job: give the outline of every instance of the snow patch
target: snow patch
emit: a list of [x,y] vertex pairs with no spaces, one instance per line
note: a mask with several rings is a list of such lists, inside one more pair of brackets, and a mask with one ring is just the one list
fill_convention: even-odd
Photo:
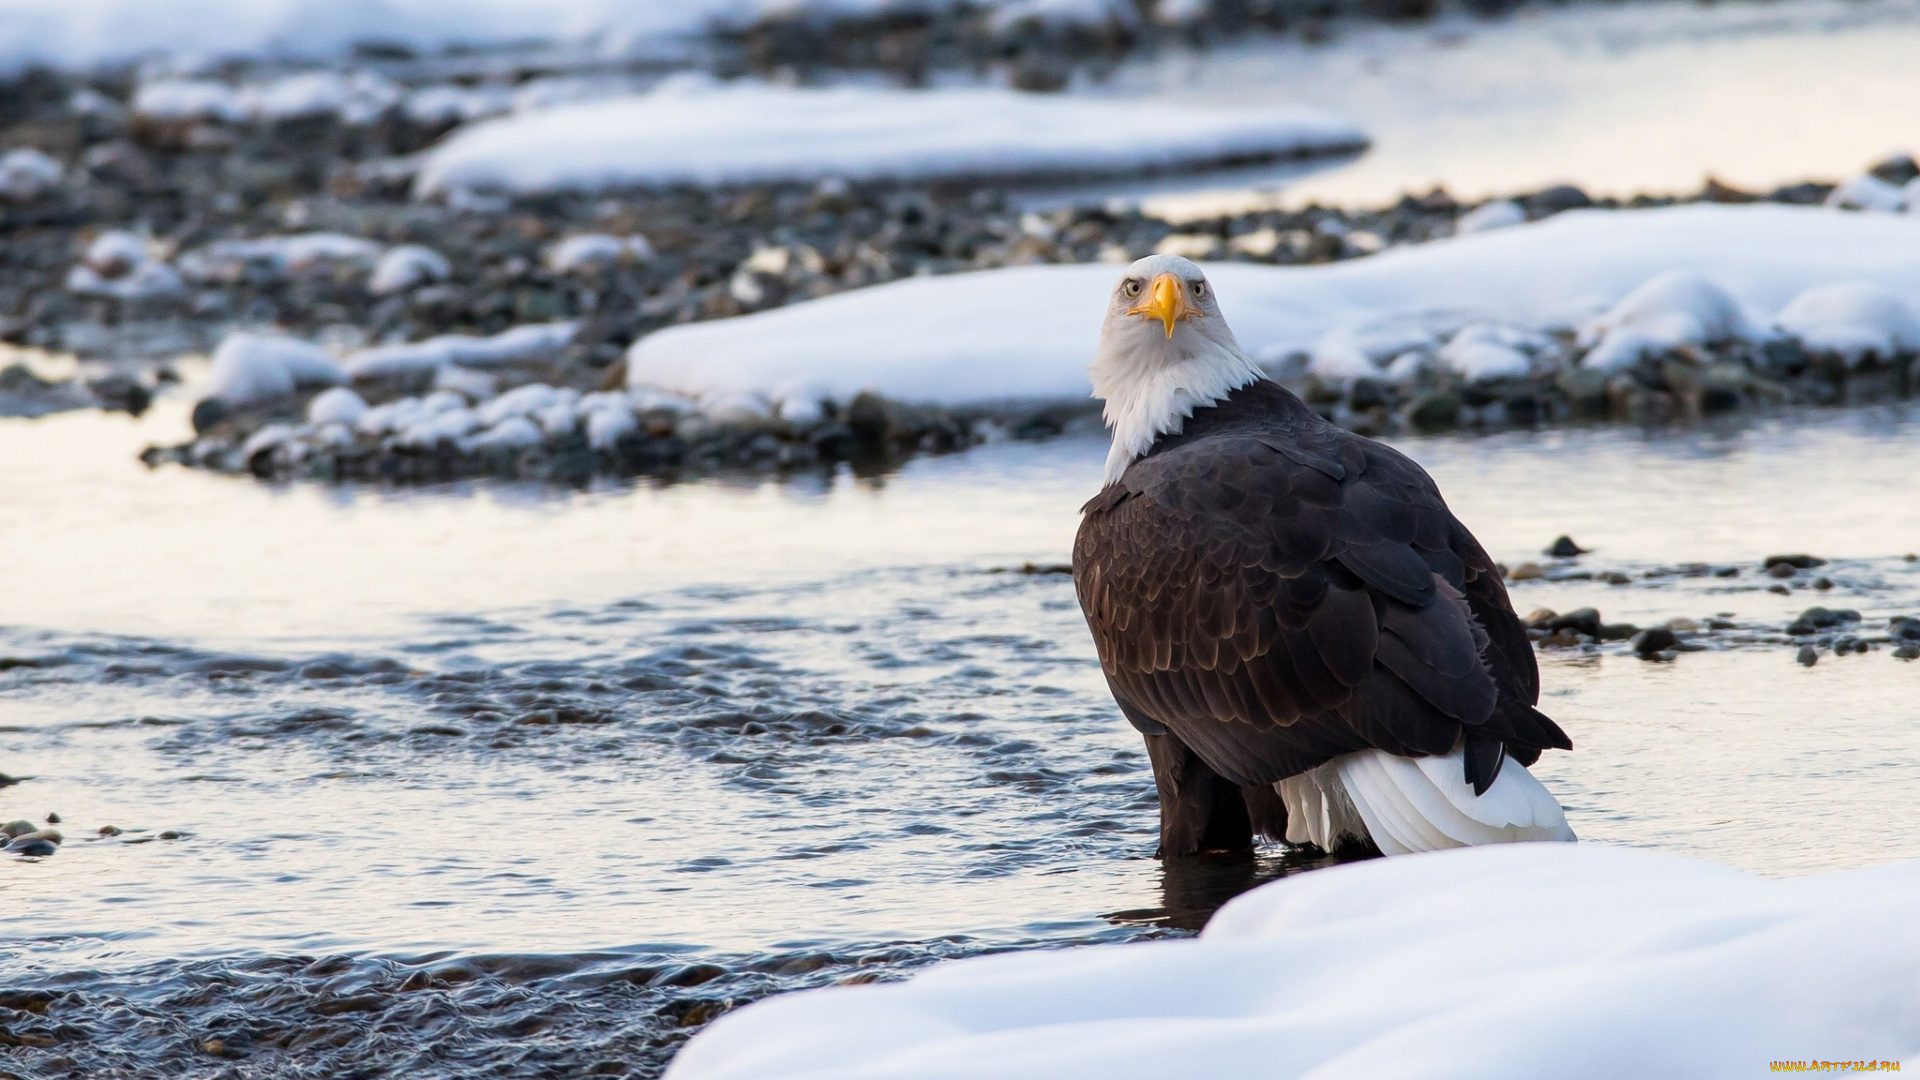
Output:
[[390,250],[380,257],[368,282],[369,291],[376,295],[386,295],[408,291],[421,285],[445,281],[451,276],[452,268],[445,256],[430,248],[419,245],[401,245]]
[[451,365],[482,368],[555,359],[572,342],[578,324],[571,321],[516,327],[486,338],[463,335],[441,335],[415,343],[374,347],[358,351],[349,356],[344,367],[353,378],[385,376],[437,369]]
[[1763,335],[1734,298],[1713,282],[1698,274],[1677,270],[1660,273],[1630,293],[1605,314],[1587,324],[1581,331],[1581,344],[1590,348],[1583,365],[1603,371],[1619,371],[1648,355],[1686,346],[1759,339]]
[[654,250],[646,237],[638,235],[620,237],[604,234],[584,234],[570,237],[553,246],[546,254],[547,266],[555,273],[566,274],[599,268],[623,262],[644,262],[654,257]]
[[[1385,251],[1379,255],[1320,266],[1278,267],[1231,263],[1205,265],[1224,313],[1248,353],[1274,371],[1296,356],[1310,356],[1314,372],[1339,377],[1379,374],[1410,351],[1433,350],[1463,327],[1484,322],[1533,334],[1592,326],[1591,343],[1610,341],[1611,355],[1637,354],[1654,341],[1703,341],[1768,333],[1744,312],[1774,313],[1808,288],[1848,281],[1875,283],[1920,310],[1920,219],[1765,204],[1696,205],[1642,210],[1578,210],[1519,226]],[[675,392],[704,402],[743,394],[769,397],[780,387],[812,384],[840,402],[866,390],[900,401],[953,406],[1019,399],[1083,398],[1106,298],[1120,270],[1112,265],[1089,264],[1015,268],[899,281],[730,319],[665,328],[636,342],[627,355],[630,386]]]
[[1669,854],[1585,844],[1542,843],[1479,847],[1331,867],[1270,883],[1230,901],[1196,939],[1018,953],[946,963],[898,984],[819,989],[778,996],[723,1016],[689,1042],[668,1069],[668,1080],[769,1080],[823,1076],[1021,1080],[1199,1077],[1563,1078],[1582,1080],[1648,1075],[1730,1078],[1765,1072],[1768,1061],[1826,1053],[1805,1048],[1844,1044],[1849,1059],[1900,1060],[1919,1050],[1920,936],[1911,932],[1911,912],[1920,901],[1920,862],[1773,881]]
[[1920,350],[1920,322],[1898,295],[1872,282],[1842,282],[1811,288],[1795,298],[1776,316],[1775,324],[1810,351],[1835,354],[1854,366],[1870,356],[1884,360]]
[[30,201],[50,192],[60,185],[63,175],[63,169],[58,161],[40,150],[28,147],[14,149],[0,155],[0,199],[19,201]]
[[793,89],[753,83],[713,86],[676,82],[647,94],[540,109],[470,125],[427,154],[415,186],[419,196],[446,195],[459,190],[529,192],[824,179],[908,179],[958,175],[1110,172],[1197,164],[1250,155],[1278,155],[1357,147],[1365,136],[1342,118],[1303,108],[1207,108],[1148,100],[1117,100],[967,88],[903,91],[864,87]]
[[321,232],[241,240],[215,241],[179,257],[179,269],[191,280],[203,283],[233,284],[245,280],[250,275],[276,280],[336,269],[363,271],[371,269],[382,253],[382,245],[359,237]]
[[230,333],[215,350],[203,396],[236,405],[260,403],[286,397],[302,387],[334,385],[345,381],[345,375],[330,353],[317,346],[283,335],[246,332]]
[[1455,235],[1464,235],[1523,224],[1527,221],[1526,213],[1517,203],[1510,200],[1495,200],[1484,204],[1461,216],[1455,223]]

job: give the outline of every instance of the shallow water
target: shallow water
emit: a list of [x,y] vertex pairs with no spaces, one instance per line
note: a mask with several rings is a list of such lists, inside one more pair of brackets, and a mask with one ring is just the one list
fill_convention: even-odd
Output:
[[1350,164],[1301,176],[1280,171],[1266,182],[1195,182],[1190,197],[1172,195],[1164,183],[1143,190],[1156,210],[1201,214],[1260,201],[1249,190],[1286,190],[1286,203],[1377,204],[1443,184],[1458,197],[1475,199],[1575,181],[1596,195],[1698,191],[1706,175],[1761,191],[1812,177],[1838,179],[1858,172],[1891,151],[1915,151],[1912,103],[1920,93],[1920,5],[1910,0],[1783,0],[1779,2],[1701,4],[1642,2],[1531,7],[1493,21],[1457,16],[1417,25],[1336,24],[1328,45],[1253,40],[1201,52],[1174,52],[1124,65],[1103,92],[1152,95],[1212,104],[1305,103],[1334,110],[1357,122],[1373,139],[1373,150]]
[[[68,840],[55,858],[0,862],[0,1028],[24,1040],[0,1065],[30,1075],[567,1075],[657,1071],[680,1038],[719,1010],[772,991],[897,974],[952,956],[1183,933],[1236,890],[1300,867],[1276,849],[1255,862],[1164,867],[1153,859],[1155,808],[1145,755],[1105,695],[1063,563],[1080,503],[1096,484],[1105,447],[1087,438],[1000,446],[914,462],[895,474],[555,490],[486,484],[413,491],[287,487],[135,463],[139,445],[178,437],[178,402],[142,420],[82,413],[0,425],[0,547],[13,561],[0,624],[0,770],[29,779],[0,791],[0,819],[60,813]],[[1495,555],[1516,565],[1564,530],[1595,551],[1563,572],[1624,570],[1632,579],[1516,582],[1517,607],[1598,605],[1608,619],[1646,623],[1731,612],[1734,625],[1668,664],[1640,661],[1620,647],[1543,652],[1544,703],[1579,746],[1537,767],[1585,839],[1679,850],[1775,875],[1920,856],[1908,798],[1920,766],[1920,667],[1879,650],[1799,667],[1779,628],[1811,603],[1860,608],[1869,629],[1920,604],[1920,411],[1890,408],[1778,416],[1720,430],[1651,434],[1615,429],[1404,441]],[[1787,549],[1828,556],[1832,592],[1769,593],[1757,561]]]

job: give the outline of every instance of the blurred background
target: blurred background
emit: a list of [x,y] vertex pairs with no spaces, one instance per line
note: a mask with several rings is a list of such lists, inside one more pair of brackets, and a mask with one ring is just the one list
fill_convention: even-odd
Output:
[[1156,251],[1202,260],[1247,351],[1326,416],[1418,459],[1497,560],[1540,648],[1544,703],[1577,744],[1536,767],[1584,840],[1681,851],[1765,875],[1796,875],[1920,855],[1900,810],[1920,768],[1920,423],[1909,400],[1920,377],[1920,5],[1910,0],[1440,0],[354,0],[0,0],[0,747],[0,1076],[654,1076],[705,1022],[770,992],[902,976],[955,956],[1192,934],[1232,894],[1319,863],[1274,844],[1252,859],[1159,863],[1150,768],[1107,694],[1064,564],[1108,447],[1084,371],[1119,266]]

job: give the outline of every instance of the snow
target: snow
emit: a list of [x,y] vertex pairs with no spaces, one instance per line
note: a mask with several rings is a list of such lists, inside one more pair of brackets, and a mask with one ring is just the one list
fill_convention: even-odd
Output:
[[433,249],[419,245],[401,245],[390,250],[380,257],[368,282],[369,291],[379,296],[408,291],[420,285],[445,281],[451,276],[452,268],[446,257]]
[[1516,203],[1510,200],[1495,200],[1484,204],[1461,216],[1455,223],[1456,234],[1463,235],[1522,224],[1527,220],[1525,211]]
[[350,427],[359,423],[369,410],[369,406],[357,393],[345,387],[333,387],[318,394],[308,403],[307,422],[317,427],[335,424]]
[[1512,328],[1489,323],[1474,323],[1460,330],[1438,353],[1439,359],[1449,368],[1471,381],[1526,377],[1531,369],[1530,351],[1544,347],[1548,343],[1538,335],[1530,335]]
[[985,1077],[1006,1080],[1336,1077],[1612,1080],[1622,1076],[1751,1077],[1776,1061],[1840,1056],[1854,1060],[1898,1061],[1920,1051],[1920,936],[1912,932],[1911,913],[1920,901],[1920,862],[1797,879],[1766,880],[1702,861],[1635,849],[1549,843],[1496,845],[1337,866],[1271,882],[1228,903],[1196,939],[1017,953],[953,962],[898,984],[836,987],[778,996],[725,1015],[692,1040],[669,1067],[668,1080]]
[[321,348],[286,336],[249,332],[230,333],[215,350],[203,396],[238,405],[265,402],[290,395],[299,387],[334,385],[345,381],[345,375],[330,353]]
[[1826,204],[1830,207],[1865,211],[1897,213],[1908,209],[1907,193],[1902,187],[1890,184],[1871,175],[1859,175],[1839,184],[1827,197]]
[[794,89],[746,82],[724,85],[677,78],[646,94],[539,109],[468,125],[426,155],[415,191],[425,197],[461,190],[530,192],[811,180],[1102,172],[1201,164],[1237,156],[1348,148],[1364,143],[1362,133],[1337,116],[1302,108],[1218,108],[1141,100],[1030,94],[981,87],[910,91],[851,86],[826,89]]
[[65,283],[67,289],[79,295],[98,296],[130,301],[179,296],[185,292],[185,285],[177,272],[163,260],[153,255],[145,238],[138,234],[122,230],[110,230],[99,235],[89,246],[80,263],[71,268]]
[[[1697,204],[1644,210],[1579,210],[1524,225],[1457,237],[1323,266],[1277,267],[1230,263],[1207,265],[1220,303],[1243,348],[1274,371],[1300,358],[1343,360],[1351,374],[1378,374],[1412,349],[1430,351],[1471,323],[1488,323],[1528,333],[1570,332],[1602,315],[1598,327],[1617,329],[1616,349],[1666,326],[1609,309],[1657,276],[1673,271],[1702,278],[1737,305],[1752,333],[1808,288],[1853,280],[1877,285],[1920,311],[1920,218],[1763,204],[1741,206]],[[842,402],[865,389],[902,401],[956,406],[1011,399],[1082,398],[1089,392],[1086,373],[1117,267],[1095,264],[1016,268],[900,281],[745,316],[663,329],[635,343],[628,353],[629,383],[707,400],[753,396],[774,406],[811,386]],[[1716,303],[1695,314],[1705,338],[1734,315]]]
[[1616,371],[1632,365],[1644,356],[1685,346],[1754,340],[1763,334],[1741,309],[1739,302],[1708,278],[1690,272],[1675,270],[1657,274],[1625,297],[1610,310],[1581,329],[1581,344],[1591,347],[1584,365],[1605,371]]
[[654,256],[654,249],[644,236],[637,235],[618,237],[606,234],[583,234],[566,238],[547,252],[546,261],[549,268],[557,274],[575,273],[624,261],[644,262]]
[[234,283],[245,279],[250,272],[284,278],[337,268],[360,270],[371,268],[382,253],[382,245],[363,238],[334,233],[307,233],[256,239],[215,241],[185,254],[178,261],[179,268],[191,281],[211,283]]
[[1904,353],[1920,352],[1920,322],[1898,295],[1873,283],[1848,281],[1811,288],[1794,299],[1776,316],[1776,325],[1811,351],[1834,354],[1855,365],[1870,355],[1885,360]]
[[578,325],[571,321],[516,327],[492,336],[442,335],[411,344],[380,346],[361,350],[346,358],[346,371],[355,378],[434,370],[450,365],[489,367],[554,359],[571,343]]
[[29,201],[55,189],[61,182],[63,171],[59,161],[41,151],[30,147],[22,147],[0,154],[0,200]]

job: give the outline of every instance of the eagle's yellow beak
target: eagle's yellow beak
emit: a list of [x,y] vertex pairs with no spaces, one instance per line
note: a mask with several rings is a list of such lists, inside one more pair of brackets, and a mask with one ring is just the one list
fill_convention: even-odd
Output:
[[1201,312],[1189,306],[1180,280],[1173,273],[1162,273],[1156,277],[1146,291],[1146,301],[1128,310],[1127,314],[1159,320],[1164,324],[1167,336],[1171,339],[1176,323],[1182,319],[1199,316]]

